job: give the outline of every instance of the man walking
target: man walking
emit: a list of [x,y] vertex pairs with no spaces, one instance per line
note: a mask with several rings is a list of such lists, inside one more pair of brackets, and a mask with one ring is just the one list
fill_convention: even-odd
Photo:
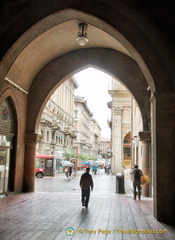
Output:
[[82,206],[85,206],[87,209],[88,205],[90,196],[90,187],[92,192],[93,190],[93,186],[94,188],[93,181],[91,174],[88,172],[90,172],[90,168],[86,168],[86,172],[82,174],[81,178],[80,179],[81,194]]
[[136,191],[136,187],[138,190],[138,199],[141,200],[141,176],[143,176],[143,174],[142,170],[138,168],[138,165],[135,165],[133,169],[132,169],[130,173],[132,177],[133,183],[134,196],[134,200],[136,200],[136,194],[137,196]]

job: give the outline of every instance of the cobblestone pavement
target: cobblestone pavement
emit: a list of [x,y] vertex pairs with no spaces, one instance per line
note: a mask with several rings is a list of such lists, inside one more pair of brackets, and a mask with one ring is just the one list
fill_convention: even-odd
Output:
[[88,209],[82,208],[80,199],[81,193],[79,185],[79,181],[82,171],[78,177],[70,180],[63,174],[58,174],[54,177],[47,177],[40,179],[36,178],[35,185],[35,193],[23,193],[13,195],[0,199],[0,240],[71,240],[108,240],[112,239],[123,240],[175,240],[175,228],[159,222],[153,217],[152,210],[152,198],[144,198],[140,201],[134,201],[131,189],[131,182],[128,176],[125,177],[125,194],[116,194],[116,180],[115,176],[108,175],[101,173],[93,177],[95,186],[93,192],[91,192],[90,200]]
[[[78,176],[75,178],[71,178],[67,179],[66,175],[63,173],[57,173],[55,177],[36,178],[35,185],[35,192],[59,192],[76,193],[80,193],[80,188],[79,184],[80,178],[83,173],[83,171],[79,172],[78,171]],[[94,183],[94,192],[99,194],[100,193],[104,193],[115,194],[116,187],[115,176],[111,175],[107,175],[105,174],[103,169],[102,169],[95,175],[92,174],[93,179]],[[126,184],[127,188],[129,187]]]

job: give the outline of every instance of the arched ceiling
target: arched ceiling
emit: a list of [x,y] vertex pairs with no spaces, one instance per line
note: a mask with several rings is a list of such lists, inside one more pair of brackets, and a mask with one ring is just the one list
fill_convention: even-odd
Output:
[[113,49],[122,53],[134,59],[140,67],[147,80],[148,84],[154,92],[154,85],[150,74],[143,60],[131,45],[121,34],[104,22],[91,15],[78,11],[69,9],[67,10],[56,13],[45,18],[33,26],[26,32],[19,39],[13,46],[9,52],[9,56],[7,60],[11,59],[11,65],[7,74],[6,78],[13,82],[28,93],[33,80],[36,75],[44,66],[55,58],[82,47],[78,45],[76,39],[78,32],[78,25],[80,22],[84,22],[88,23],[88,27],[87,31],[89,42],[82,48],[93,48],[97,47]]
[[[28,92],[32,83],[33,79],[37,73],[42,67],[55,58],[64,54],[72,51],[82,47],[78,45],[76,39],[78,31],[78,26],[79,20],[72,20],[56,26],[43,33],[33,40],[18,56],[11,67],[7,75],[7,78],[14,82],[26,91]],[[83,48],[103,47],[117,50],[125,54],[130,55],[128,51],[115,39],[108,34],[94,26],[89,24],[87,30],[89,41]]]
[[[3,61],[7,63],[9,69],[5,77],[5,79],[29,94],[28,119],[29,121],[27,125],[30,132],[35,131],[35,124],[38,118],[38,113],[42,110],[44,101],[48,98],[55,88],[64,80],[76,72],[88,65],[98,67],[119,80],[124,83],[134,96],[138,103],[142,113],[144,128],[147,130],[149,118],[149,94],[147,90],[148,85],[153,93],[155,89],[151,75],[145,63],[134,47],[115,29],[103,21],[89,14],[79,11],[71,9],[67,9],[53,14],[41,20],[26,31],[11,48]],[[76,40],[78,33],[78,24],[85,21],[88,25],[87,34],[89,41],[84,47],[79,46]],[[59,59],[59,64],[54,65],[54,59]],[[87,49],[91,54],[86,51],[81,51]],[[34,97],[36,101],[33,101]],[[73,62],[71,63],[70,58]]]

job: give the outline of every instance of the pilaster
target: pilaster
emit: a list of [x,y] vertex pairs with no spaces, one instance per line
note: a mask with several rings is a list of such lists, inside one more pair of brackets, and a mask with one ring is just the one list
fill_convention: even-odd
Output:
[[113,161],[114,161],[112,165],[112,170],[115,174],[118,173],[123,173],[123,167],[122,150],[122,116],[123,110],[121,107],[118,107],[114,108],[114,113],[113,130],[112,128],[113,133],[113,137],[112,142],[114,143],[112,149],[113,147],[112,151],[114,155],[114,157]]

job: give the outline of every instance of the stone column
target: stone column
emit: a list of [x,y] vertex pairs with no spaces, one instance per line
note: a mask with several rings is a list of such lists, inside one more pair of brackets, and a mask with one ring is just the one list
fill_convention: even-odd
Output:
[[[140,141],[142,141],[142,170],[144,175],[148,175],[150,178],[149,173],[149,158],[150,154],[149,153],[151,138],[150,132],[146,131],[142,131],[144,132],[139,132]],[[145,185],[143,185],[142,190],[142,194],[144,197],[148,197],[150,196],[149,191],[149,183]]]
[[122,153],[123,149],[122,138],[122,115],[123,111],[122,108],[117,107],[117,108],[114,109],[114,119],[113,124],[114,124],[112,129],[113,133],[112,138],[113,145],[112,147],[112,151],[114,155],[114,162],[112,166],[113,167],[112,171],[116,174],[117,173],[122,173],[123,175],[123,164]]
[[174,143],[175,129],[175,92],[161,93],[163,92],[157,93],[157,91],[155,95],[156,99],[156,155],[154,167],[154,183],[153,181],[154,189],[154,215],[158,221],[165,222],[171,224],[175,224],[175,163]]
[[40,139],[41,137],[42,136],[34,133],[32,134],[33,133],[29,134],[26,134],[25,139],[25,153],[24,166],[24,170],[23,187],[23,192],[34,192],[35,176],[35,164],[36,148],[36,144]]

